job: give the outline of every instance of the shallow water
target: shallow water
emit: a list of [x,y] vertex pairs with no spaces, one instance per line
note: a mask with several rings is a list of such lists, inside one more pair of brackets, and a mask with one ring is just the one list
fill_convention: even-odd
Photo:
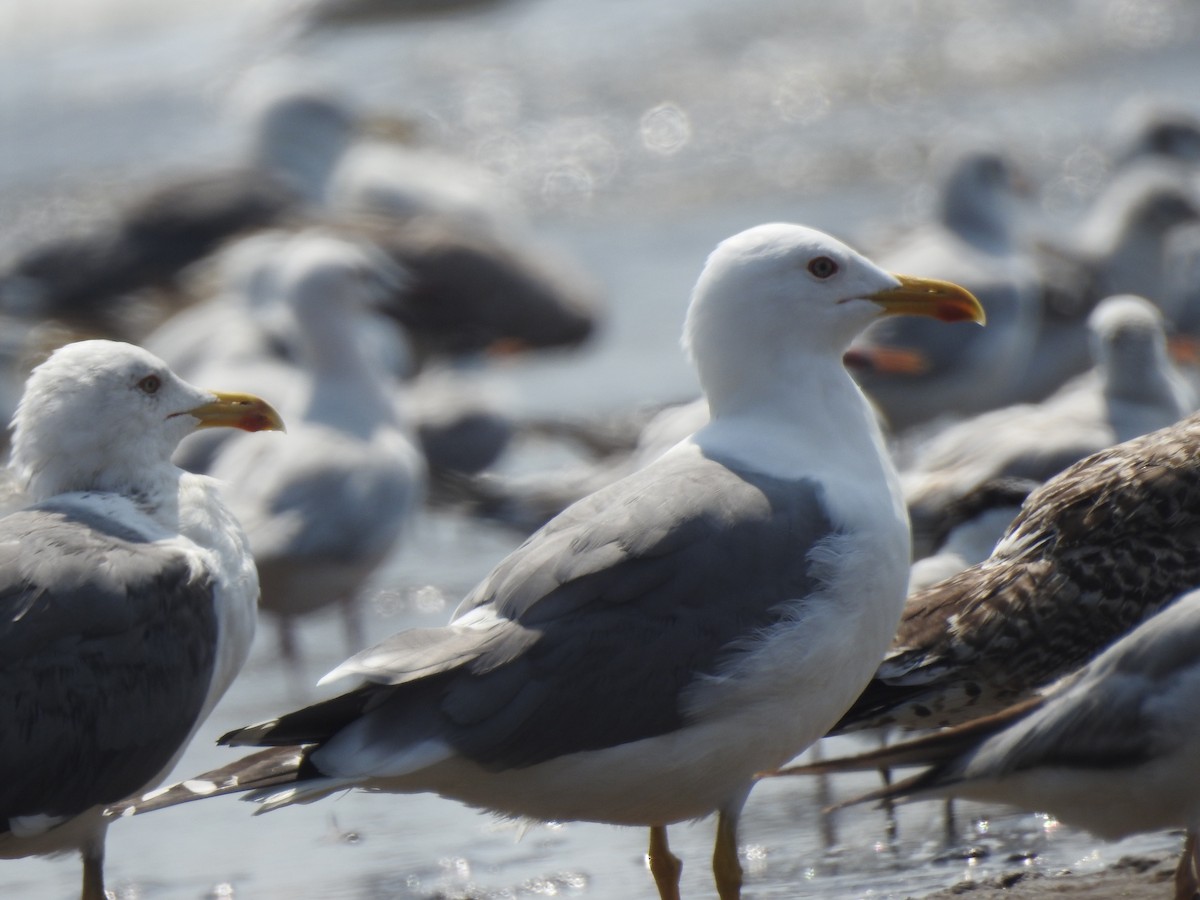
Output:
[[[523,0],[474,16],[321,34],[288,47],[289,66],[320,73],[364,103],[413,117],[427,138],[493,168],[532,211],[535,228],[594,272],[609,299],[609,325],[583,353],[510,366],[481,375],[481,388],[514,410],[606,410],[695,392],[676,340],[689,288],[705,255],[720,238],[759,221],[789,218],[864,239],[919,214],[928,197],[917,178],[924,156],[954,133],[990,134],[1013,146],[1041,180],[1047,219],[1066,217],[1095,187],[1104,172],[1098,142],[1121,103],[1146,94],[1196,108],[1200,69],[1200,9],[1188,2],[1104,0],[990,3],[762,0],[747,3]],[[222,100],[252,65],[284,55],[281,4],[61,0],[0,9],[0,254],[100,215],[115,191],[169,172],[234,159],[238,135],[218,114]],[[524,828],[436,798],[352,795],[255,819],[233,798],[200,803],[116,824],[109,836],[109,885],[123,898],[651,897],[642,831],[575,823]],[[783,779],[756,788],[742,821],[748,898],[900,898],[1014,866],[1088,871],[1127,853],[1176,846],[1176,837],[1158,834],[1108,847],[1031,814],[994,814],[976,828],[980,807],[963,807],[959,845],[976,848],[971,859],[944,856],[938,804],[902,809],[897,846],[886,846],[880,812],[856,807],[839,815],[837,849],[823,849],[815,783]],[[370,606],[370,636],[445,620],[458,597],[519,541],[507,532],[441,515],[422,521],[379,581]],[[275,666],[271,629],[264,628],[250,664],[179,765],[181,777],[227,762],[232,753],[212,746],[214,736],[307,699]],[[0,895],[68,898],[78,891],[78,864],[64,859],[0,864]],[[712,822],[672,828],[672,849],[685,859],[684,896],[714,896],[708,869]],[[337,622],[329,618],[303,630],[313,681],[345,655]],[[836,781],[837,797],[875,784],[866,776]]]

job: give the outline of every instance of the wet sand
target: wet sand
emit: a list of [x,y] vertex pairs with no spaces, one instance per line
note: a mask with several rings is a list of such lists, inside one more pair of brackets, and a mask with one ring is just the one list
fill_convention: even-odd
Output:
[[994,897],[1015,900],[1052,897],[1075,898],[1079,900],[1163,900],[1173,895],[1172,881],[1177,858],[1172,854],[1149,856],[1127,856],[1100,872],[1079,874],[1067,870],[1052,874],[1025,871],[1018,869],[976,881],[963,881],[951,887],[925,896],[922,900],[946,900],[950,898],[967,897],[983,900]]

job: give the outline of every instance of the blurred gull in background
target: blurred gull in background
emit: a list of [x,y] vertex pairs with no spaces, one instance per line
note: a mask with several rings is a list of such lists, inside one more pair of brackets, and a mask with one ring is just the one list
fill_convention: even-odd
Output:
[[[537,241],[512,202],[496,199],[501,189],[475,168],[428,151],[359,143],[361,118],[331,90],[271,80],[247,91],[238,108],[247,129],[247,164],[173,179],[112,210],[111,220],[86,232],[57,239],[28,249],[0,272],[0,309],[25,318],[54,318],[86,331],[140,338],[158,319],[193,300],[189,268],[248,231],[318,221],[378,245],[412,270],[410,291],[395,294],[392,314],[413,331],[415,351],[425,354],[474,352],[501,344],[510,350],[576,346],[591,336],[598,313],[598,293],[591,279],[561,253]],[[335,200],[344,194],[349,202],[343,209]]]
[[[947,508],[991,480],[1010,476],[1042,483],[1083,457],[1134,437],[1174,423],[1197,409],[1196,393],[1169,359],[1162,315],[1150,301],[1131,295],[1120,295],[1103,300],[1087,320],[1093,369],[1075,378],[1041,403],[1009,406],[952,424],[925,440],[904,449],[901,477],[912,522],[916,558],[932,553],[931,539],[943,531]],[[991,547],[986,548],[971,564],[989,556]],[[1003,534],[1003,526],[992,535],[992,544]]]
[[1039,261],[1046,289],[1042,322],[1029,366],[1014,373],[1012,402],[1025,402],[1044,398],[1089,365],[1087,333],[1082,326],[1096,303],[1110,295],[1128,293],[1140,295],[1157,304],[1168,296],[1165,251],[1166,240],[1179,225],[1200,220],[1200,206],[1193,186],[1176,172],[1157,164],[1121,170],[1089,207],[1082,221],[1061,238],[1039,244]]
[[937,197],[934,220],[915,227],[900,243],[878,254],[882,264],[896,271],[926,273],[963,284],[977,296],[987,312],[988,328],[980,330],[963,325],[941,328],[922,320],[896,319],[877,323],[853,345],[848,356],[854,374],[893,431],[900,432],[939,417],[972,414],[1003,404],[1013,372],[1025,368],[1040,320],[1038,286],[1024,243],[1022,223],[1018,222],[1020,182],[1013,164],[999,149],[958,148],[935,160]]
[[[337,603],[341,608],[348,646],[353,653],[365,644],[358,597],[376,568],[393,553],[396,541],[422,504],[426,466],[408,427],[400,419],[391,376],[363,346],[363,326],[379,288],[376,259],[357,245],[318,231],[296,234],[272,251],[269,276],[258,282],[274,295],[269,301],[290,317],[289,363],[272,382],[290,427],[283,440],[257,442],[227,441],[217,449],[208,471],[223,484],[227,502],[245,527],[263,587],[260,608],[278,621],[281,653],[296,675],[300,675],[300,656],[294,631],[296,618]],[[249,367],[268,390],[261,368]],[[228,367],[225,378],[247,374]]]

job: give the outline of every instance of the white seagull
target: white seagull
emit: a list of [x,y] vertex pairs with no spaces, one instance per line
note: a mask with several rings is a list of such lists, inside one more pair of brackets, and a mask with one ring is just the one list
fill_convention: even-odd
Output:
[[[239,434],[218,448],[209,473],[226,487],[225,499],[247,533],[262,585],[261,607],[278,621],[282,656],[296,671],[300,664],[294,620],[329,605],[340,604],[350,653],[364,647],[358,601],[362,586],[391,553],[401,533],[419,509],[425,492],[426,463],[399,412],[391,377],[364,347],[362,326],[371,319],[373,259],[358,246],[333,235],[314,230],[292,236],[273,256],[273,303],[290,323],[291,364],[276,363],[284,379],[278,385],[290,433],[263,440]],[[375,316],[375,328],[386,332],[390,323]]]
[[166,775],[243,664],[253,635],[258,582],[242,531],[218,497],[214,481],[176,469],[169,457],[180,439],[197,428],[228,426],[251,431],[283,428],[277,413],[256,397],[202,391],[177,378],[162,361],[141,348],[104,340],[65,345],[32,372],[15,416],[11,471],[29,504],[0,518],[0,761],[0,856],[10,858],[78,851],[83,855],[83,900],[103,900],[104,805],[157,783]]
[[1200,725],[1194,712],[1200,707],[1200,591],[1191,591],[1137,628],[1080,670],[1038,696],[990,716],[860,756],[829,760],[778,774],[810,774],[922,765],[931,766],[920,774],[850,802],[887,797],[902,800],[949,796],[1014,805],[1028,810],[1052,813],[1058,820],[1111,841],[1142,832],[1179,828],[1187,834],[1175,876],[1175,900],[1193,900],[1200,885],[1200,784],[1197,774],[1200,751]]
[[741,895],[735,828],[757,772],[783,764],[821,736],[855,697],[884,653],[900,614],[908,572],[909,540],[903,501],[874,414],[840,360],[853,335],[886,313],[926,314],[950,321],[984,318],[977,300],[956,285],[888,274],[843,244],[819,232],[788,223],[752,228],[723,242],[710,256],[693,294],[683,337],[712,410],[712,421],[648,466],[574,504],[532,536],[466,597],[448,627],[406,630],[341,664],[325,681],[359,675],[365,683],[336,698],[223,737],[224,744],[273,748],[111,812],[124,815],[213,794],[250,790],[262,812],[352,788],[402,793],[429,791],[507,816],[650,827],[649,863],[662,898],[677,898],[680,863],[667,849],[667,825],[719,813],[713,866],[719,895],[727,900]]

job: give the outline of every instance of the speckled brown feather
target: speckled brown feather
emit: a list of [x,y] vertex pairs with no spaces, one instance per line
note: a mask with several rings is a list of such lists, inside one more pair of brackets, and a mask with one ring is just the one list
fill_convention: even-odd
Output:
[[865,691],[834,729],[836,733],[886,725],[919,728],[951,725],[997,711],[1078,667],[1183,592],[1200,584],[1200,414],[1099,453],[1079,462],[1033,493],[990,559],[910,597],[892,648]]

